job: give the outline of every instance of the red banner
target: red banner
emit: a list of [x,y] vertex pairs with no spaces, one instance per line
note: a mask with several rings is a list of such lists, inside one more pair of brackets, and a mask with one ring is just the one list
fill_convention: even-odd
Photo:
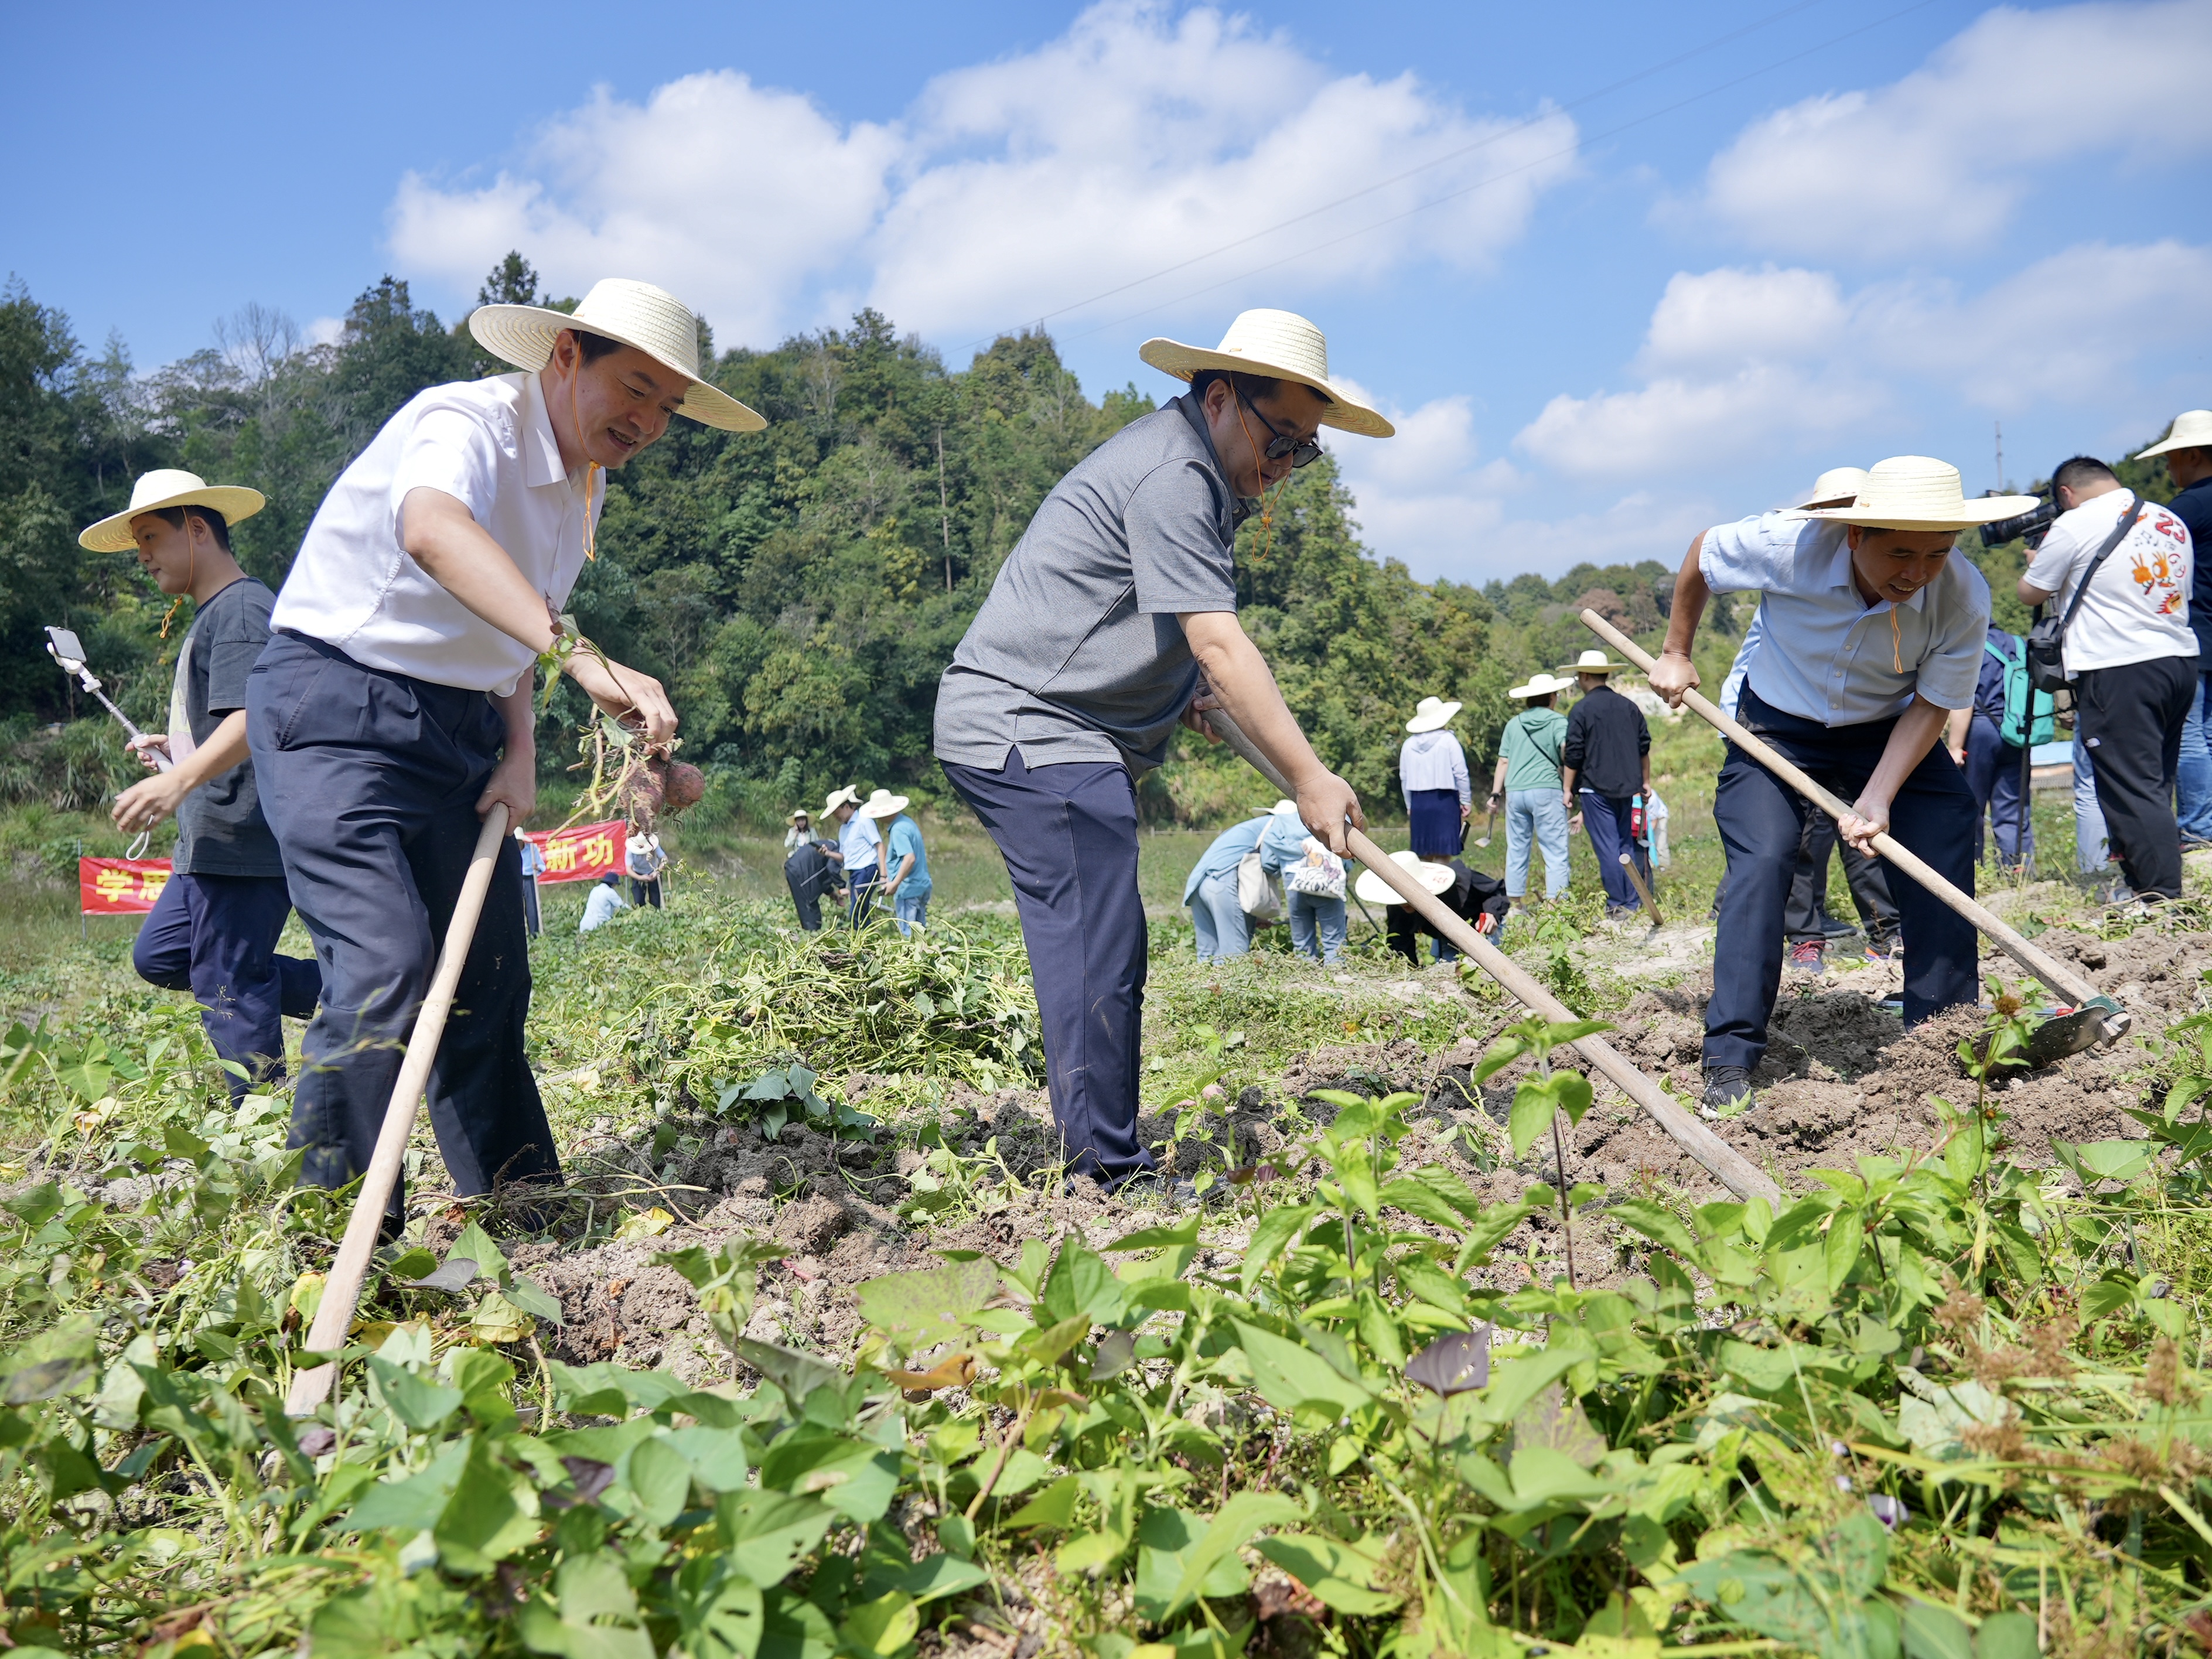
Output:
[[606,873],[624,870],[628,825],[619,819],[548,832],[526,832],[526,838],[540,850],[547,867],[537,878],[541,883],[597,880]]
[[168,860],[136,860],[81,857],[79,862],[81,909],[84,915],[142,914],[151,910],[172,876],[172,862]]

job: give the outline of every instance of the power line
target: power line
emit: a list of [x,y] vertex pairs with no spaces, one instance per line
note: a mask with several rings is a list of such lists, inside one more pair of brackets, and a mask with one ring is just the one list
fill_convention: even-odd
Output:
[[[1255,232],[1079,301],[1039,314],[1035,320],[1040,331],[1048,319],[1075,311],[1232,251],[1492,145],[1552,120],[1555,117],[1607,96],[1763,29],[1824,0],[1798,0],[1755,21],[1531,117],[1510,125],[1474,142]],[[1012,331],[1001,330],[969,342],[970,349]]]
[[1377,220],[1358,228],[1314,244],[1206,286],[1064,337],[1077,340],[1181,304],[1380,229],[1579,151],[1589,144],[1613,137],[1807,57],[1811,56],[1934,4],[1937,0],[1916,0],[1915,3],[1680,100],[1514,167]]

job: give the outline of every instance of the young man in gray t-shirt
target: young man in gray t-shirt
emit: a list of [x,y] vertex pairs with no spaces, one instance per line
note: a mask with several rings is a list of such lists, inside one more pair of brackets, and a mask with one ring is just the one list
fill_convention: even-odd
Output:
[[270,637],[270,590],[240,569],[230,553],[228,523],[259,509],[261,496],[240,487],[207,486],[194,474],[149,473],[135,488],[132,507],[86,529],[80,543],[91,550],[132,550],[166,596],[193,600],[194,621],[179,645],[167,732],[134,743],[149,769],[158,750],[172,764],[118,795],[112,815],[119,830],[137,833],[170,817],[178,824],[171,877],[134,942],[133,967],[150,984],[194,993],[234,1098],[284,1075],[282,1016],[311,1017],[319,1000],[320,970],[313,959],[278,956],[276,946],[291,908],[276,843],[263,814],[246,738],[246,678]]
[[1156,1169],[1137,1139],[1138,1072],[1147,935],[1138,886],[1134,773],[1162,763],[1178,720],[1202,731],[1205,709],[1223,708],[1295,786],[1302,819],[1340,856],[1346,819],[1364,825],[1355,793],[1316,757],[1237,617],[1234,538],[1250,501],[1318,455],[1320,425],[1388,437],[1391,424],[1328,380],[1325,342],[1313,324],[1283,311],[1243,313],[1215,351],[1153,339],[1139,353],[1148,363],[1191,383],[1190,393],[1133,422],[1066,475],[1038,509],[944,674],[936,712],[935,750],[952,786],[977,813],[1007,860],[1038,997],[1051,1099],[1071,1170],[1117,1186]]

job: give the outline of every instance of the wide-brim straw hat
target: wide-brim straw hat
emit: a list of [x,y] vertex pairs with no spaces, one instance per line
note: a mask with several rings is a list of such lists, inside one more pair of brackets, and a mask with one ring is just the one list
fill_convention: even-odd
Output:
[[2176,416],[2166,437],[2161,441],[2138,453],[2133,459],[2146,459],[2180,449],[2201,447],[2212,447],[2212,410],[2192,410]]
[[1514,699],[1523,699],[1534,696],[1552,696],[1575,688],[1572,679],[1557,678],[1547,673],[1539,672],[1527,684],[1508,689],[1508,697]]
[[856,787],[848,786],[831,793],[826,799],[823,811],[825,817],[831,815],[840,805],[850,804],[858,808],[861,799]]
[[1574,662],[1559,665],[1560,672],[1568,674],[1586,673],[1605,675],[1618,672],[1628,672],[1630,665],[1613,662],[1603,649],[1583,650]]
[[1852,466],[1831,468],[1819,476],[1810,491],[1797,504],[1798,510],[1806,510],[1832,502],[1852,503],[1865,487],[1869,477],[1867,469]]
[[1965,498],[1958,469],[1936,459],[1904,455],[1880,461],[1870,470],[1855,502],[1851,506],[1814,511],[1810,517],[1869,528],[1933,532],[1964,530],[2019,514],[2039,506],[2038,497],[2025,495]]
[[[1440,895],[1451,887],[1457,878],[1449,866],[1425,861],[1409,850],[1391,854],[1392,860],[1409,871],[1431,895]],[[1406,902],[1397,891],[1388,885],[1373,870],[1364,870],[1354,883],[1358,896],[1367,902],[1397,905]]]
[[155,469],[141,475],[134,483],[131,503],[125,510],[100,520],[80,532],[80,545],[89,551],[106,552],[131,551],[137,546],[130,527],[131,519],[147,513],[188,506],[204,506],[220,514],[229,526],[261,511],[266,498],[256,489],[240,486],[209,485],[197,474],[178,469]]
[[811,815],[807,809],[799,809],[787,815],[787,823],[795,823],[801,818],[811,818]]
[[1464,706],[1459,701],[1445,701],[1431,696],[1420,700],[1415,714],[1404,726],[1408,734],[1418,734],[1438,729],[1449,722]]
[[1285,798],[1277,799],[1267,811],[1270,816],[1287,814],[1296,814],[1300,811],[1296,801]]
[[892,793],[887,790],[878,788],[858,809],[859,815],[872,818],[888,818],[904,811],[909,804],[909,797]]
[[1188,383],[1200,370],[1216,369],[1296,381],[1320,393],[1329,402],[1320,418],[1320,424],[1374,437],[1394,436],[1395,428],[1389,420],[1329,379],[1326,338],[1320,328],[1305,318],[1285,311],[1262,308],[1244,311],[1233,320],[1218,348],[1208,349],[1161,337],[1150,338],[1139,349],[1139,356],[1146,363]]
[[469,316],[469,330],[487,351],[527,371],[541,370],[550,358],[556,337],[562,330],[581,330],[636,349],[692,382],[678,412],[710,427],[732,431],[757,431],[767,425],[766,417],[703,380],[698,356],[699,324],[695,313],[672,295],[647,283],[610,277],[595,284],[572,315],[536,306],[500,303],[479,307]]

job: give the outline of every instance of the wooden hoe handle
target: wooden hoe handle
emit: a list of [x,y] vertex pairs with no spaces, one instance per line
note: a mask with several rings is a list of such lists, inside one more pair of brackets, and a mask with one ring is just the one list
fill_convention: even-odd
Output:
[[[1886,832],[1875,837],[1874,845],[1885,861],[1901,871],[1981,931],[2055,994],[2078,1007],[2102,994],[2087,978],[2032,944],[2028,939],[1938,873]],[[1853,809],[1696,691],[1686,691],[1683,702],[1741,750],[1838,821]],[[1583,623],[1647,674],[1657,665],[1650,655],[1593,610],[1581,612]],[[2131,1020],[2125,1012],[2116,1012],[2103,1022],[2108,1041],[2125,1033]]]
[[[1760,1197],[1778,1206],[1782,1195],[1776,1183],[1721,1139],[1614,1048],[1594,1034],[1577,1040],[1573,1046],[1592,1065],[1650,1115],[1666,1133],[1741,1199]],[[1345,830],[1351,852],[1452,943],[1534,1012],[1552,1022],[1570,1022],[1579,1018],[1538,981],[1436,897],[1362,832],[1347,823]],[[1295,790],[1224,710],[1212,709],[1204,716],[1214,731],[1285,798],[1295,798]]]
[[[495,804],[484,820],[447,930],[432,981],[413,1028],[374,1152],[305,1346],[313,1352],[337,1352],[345,1344],[375,1248],[380,1227],[397,1182],[404,1153],[507,831],[508,813],[505,804]],[[329,1397],[336,1382],[337,1364],[330,1361],[295,1373],[288,1397],[287,1413],[295,1417],[309,1415]]]

